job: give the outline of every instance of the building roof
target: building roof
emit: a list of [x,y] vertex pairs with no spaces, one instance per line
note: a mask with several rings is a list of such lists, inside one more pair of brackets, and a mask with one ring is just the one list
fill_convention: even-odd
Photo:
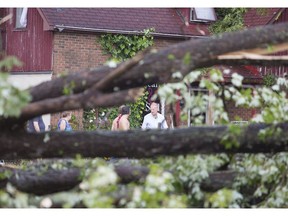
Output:
[[282,8],[265,8],[261,9],[257,8],[251,8],[245,13],[244,18],[244,24],[246,27],[250,27],[257,26],[266,25],[274,22],[277,18],[279,14],[284,9]]
[[167,8],[41,8],[40,12],[42,16],[46,21],[50,30],[62,30],[71,30],[84,31],[120,33],[134,34],[149,28],[154,28],[155,30],[154,35],[165,36],[181,36],[179,37],[188,36],[188,37],[197,36],[209,35],[208,28],[209,25],[202,23],[191,23],[187,26],[184,25],[183,18],[177,13],[177,9]]

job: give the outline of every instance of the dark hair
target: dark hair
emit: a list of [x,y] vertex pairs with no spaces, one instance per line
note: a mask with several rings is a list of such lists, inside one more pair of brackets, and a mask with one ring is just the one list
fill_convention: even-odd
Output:
[[118,114],[122,114],[122,108],[126,106],[125,105],[121,105],[118,109]]
[[121,114],[123,115],[131,113],[130,112],[130,107],[128,106],[123,106],[121,109]]
[[72,114],[71,112],[66,111],[62,113],[62,117],[64,118]]

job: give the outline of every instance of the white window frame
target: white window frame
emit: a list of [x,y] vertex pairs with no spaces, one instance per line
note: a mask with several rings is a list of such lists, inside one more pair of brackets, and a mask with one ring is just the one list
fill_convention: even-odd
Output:
[[191,8],[190,13],[190,21],[205,22],[212,22],[217,20],[216,14],[214,8],[210,8],[206,7],[208,8]]
[[16,8],[16,17],[15,28],[18,29],[22,29],[27,27],[27,18],[28,8]]

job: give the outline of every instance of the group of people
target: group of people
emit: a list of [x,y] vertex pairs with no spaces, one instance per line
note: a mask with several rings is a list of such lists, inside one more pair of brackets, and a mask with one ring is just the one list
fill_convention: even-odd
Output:
[[[45,124],[43,120],[42,116],[38,116],[28,121],[28,123],[27,128],[29,132],[44,132],[46,129]],[[71,131],[73,130],[69,122],[72,116],[72,113],[70,112],[63,112],[60,119],[59,120],[57,126],[57,130],[60,131]]]
[[[163,129],[167,129],[168,127],[167,123],[164,116],[158,112],[158,105],[156,102],[152,102],[150,106],[150,113],[144,116],[144,119],[141,128],[144,129],[154,129],[158,128]],[[118,112],[119,114],[113,121],[111,129],[113,131],[122,131],[129,130],[130,128],[129,115],[131,114],[130,107],[125,105],[121,105],[123,106],[120,106]],[[47,129],[45,129],[45,124],[41,115],[28,121],[28,131],[31,132],[43,132]],[[57,126],[57,130],[60,131],[71,131],[73,130],[69,122],[71,118],[72,114],[71,112],[63,112],[61,117],[58,122]]]
[[[150,104],[150,113],[144,116],[144,119],[141,128],[144,129],[157,129],[155,128],[167,129],[168,127],[167,123],[164,116],[158,112],[158,105],[155,101]],[[128,119],[130,114],[130,108],[131,107],[122,105],[119,109],[119,114],[113,121],[111,129],[113,131],[122,131],[129,130],[130,128],[130,124]]]

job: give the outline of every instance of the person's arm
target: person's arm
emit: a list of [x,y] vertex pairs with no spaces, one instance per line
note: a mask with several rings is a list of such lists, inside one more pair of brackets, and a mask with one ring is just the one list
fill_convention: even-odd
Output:
[[111,131],[115,131],[116,130],[115,125],[115,119],[112,124]]
[[164,118],[163,122],[164,121],[162,125],[163,128],[166,129],[168,128],[167,122]]
[[66,124],[65,120],[62,119],[60,123],[60,131],[65,131],[66,125]]
[[146,123],[147,119],[145,115],[141,128],[144,129],[146,129],[146,127],[147,121]]
[[40,128],[38,122],[39,121],[33,121],[33,125],[36,132],[40,132]]

